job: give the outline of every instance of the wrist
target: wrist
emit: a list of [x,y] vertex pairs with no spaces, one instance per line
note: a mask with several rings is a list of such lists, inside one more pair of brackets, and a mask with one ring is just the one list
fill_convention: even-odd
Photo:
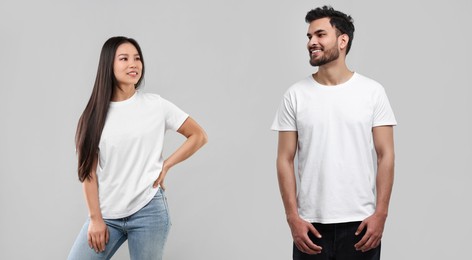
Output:
[[101,214],[90,214],[89,217],[91,221],[103,220],[103,218]]
[[169,159],[165,160],[164,161],[162,167],[162,171],[163,171],[167,172],[172,166],[172,164],[167,160]]
[[287,222],[290,222],[300,219],[299,215],[297,214],[299,213],[288,213],[287,215],[286,213],[286,218]]
[[377,210],[373,213],[376,215],[382,217],[386,219],[388,215],[388,211],[386,210]]

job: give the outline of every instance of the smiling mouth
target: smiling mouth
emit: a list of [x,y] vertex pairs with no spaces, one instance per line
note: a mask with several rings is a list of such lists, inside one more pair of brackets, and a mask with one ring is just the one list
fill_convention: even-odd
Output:
[[138,72],[130,72],[126,74],[129,74],[127,75],[133,76],[137,76],[138,74]]
[[312,49],[311,51],[310,49],[310,53],[313,57],[314,54],[315,56],[317,52],[318,53],[322,51],[321,49]]

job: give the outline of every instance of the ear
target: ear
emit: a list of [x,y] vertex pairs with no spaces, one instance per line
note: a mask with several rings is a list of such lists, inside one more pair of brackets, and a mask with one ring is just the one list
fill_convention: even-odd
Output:
[[338,37],[338,43],[339,47],[341,50],[345,50],[347,47],[349,40],[350,40],[348,35],[347,34],[343,34]]

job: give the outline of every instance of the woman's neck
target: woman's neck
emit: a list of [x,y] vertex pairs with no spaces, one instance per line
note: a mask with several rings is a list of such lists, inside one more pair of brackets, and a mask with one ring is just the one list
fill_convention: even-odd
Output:
[[135,94],[136,90],[136,89],[133,84],[129,86],[119,86],[121,87],[116,86],[114,89],[113,95],[111,99],[111,101],[117,102],[126,100],[133,96]]

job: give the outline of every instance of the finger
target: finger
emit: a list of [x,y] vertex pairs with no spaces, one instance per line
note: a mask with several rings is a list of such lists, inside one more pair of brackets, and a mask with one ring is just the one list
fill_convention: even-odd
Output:
[[368,240],[360,249],[362,252],[365,252],[371,249],[372,249],[373,240],[374,240],[371,236]]
[[92,235],[92,246],[95,252],[98,253],[99,251],[98,237],[96,235]]
[[164,179],[162,176],[162,173],[157,180],[157,184],[156,187],[159,186],[160,186],[162,190],[165,190]]
[[310,240],[306,245],[312,253],[320,253],[322,249],[323,248],[315,244]]
[[101,241],[102,237],[101,239],[101,234],[97,234],[95,237],[96,245],[96,249],[97,253],[101,252],[102,250]]
[[381,239],[377,240],[379,241],[375,241],[377,242],[375,243],[373,248],[377,248],[380,244],[381,243]]
[[104,242],[105,238],[103,234],[100,234],[98,237],[98,251],[100,252],[104,251]]
[[358,228],[357,229],[355,233],[356,236],[360,234],[365,227],[366,225],[365,221],[362,221]]
[[109,231],[107,227],[106,232],[106,238],[105,243],[108,244],[110,235],[109,236]]
[[363,247],[370,237],[370,234],[366,233],[359,242],[354,245],[356,249],[357,250],[361,250],[362,246]]
[[89,247],[92,248],[93,248],[92,239],[91,235],[89,233],[88,235],[88,239],[87,237]]
[[[322,249],[323,248],[319,246],[314,243],[313,242],[307,235],[304,239],[307,246],[313,251],[317,253],[320,253]],[[322,236],[319,232],[313,225],[309,223],[308,226],[309,231],[313,234],[318,238],[321,238]]]
[[159,177],[153,184],[153,188],[157,188],[160,181]]
[[371,250],[377,247],[377,243],[378,244],[377,240],[374,239],[370,244],[370,246],[369,244],[364,252],[367,251]]
[[[323,248],[317,245],[309,238],[308,234],[307,234],[302,237],[301,237],[299,242],[306,251],[311,254],[320,253],[322,249]],[[319,234],[316,230],[315,228],[315,231]],[[311,224],[310,225],[313,227]]]
[[103,248],[102,250],[102,240],[103,238],[101,234],[98,234],[97,237],[97,248],[98,252],[102,252]]
[[306,253],[311,254],[317,254],[321,253],[322,248],[319,246],[315,244],[310,240],[310,242],[308,243],[303,243],[302,247],[303,247]]
[[366,251],[373,249],[379,246],[381,240],[381,236],[372,235],[369,240],[366,244],[365,247]]
[[94,250],[96,251],[97,254],[100,250],[99,239],[98,235],[94,235],[92,238]]
[[102,233],[101,236],[101,250],[102,252],[105,251],[106,247],[106,231]]
[[302,241],[298,242],[300,243],[296,243],[298,249],[303,252],[307,254],[317,254],[321,252],[321,250],[315,250],[310,248],[307,244]]
[[309,224],[308,228],[310,229],[308,230],[318,238],[319,238],[323,237],[321,235],[315,227],[311,224]]
[[304,253],[307,253],[305,248],[300,244],[295,242],[295,246],[299,249],[298,250]]

